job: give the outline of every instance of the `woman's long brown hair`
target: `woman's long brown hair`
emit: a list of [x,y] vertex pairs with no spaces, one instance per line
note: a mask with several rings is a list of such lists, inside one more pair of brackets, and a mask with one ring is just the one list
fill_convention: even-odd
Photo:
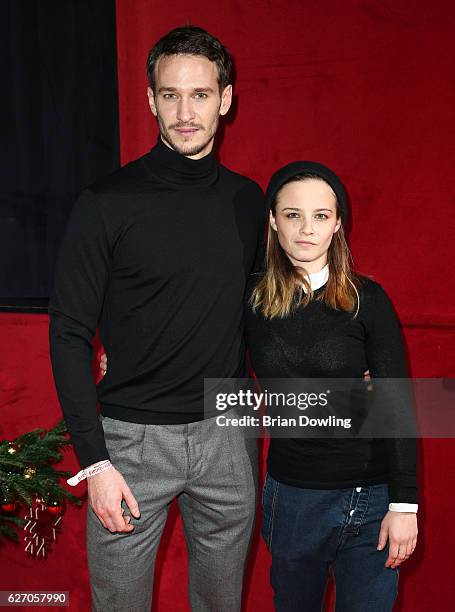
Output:
[[[290,260],[279,243],[277,232],[272,230],[269,225],[266,250],[266,269],[252,293],[250,301],[254,311],[260,310],[266,318],[284,318],[293,312],[300,306],[306,306],[314,297],[303,267],[295,267]],[[358,313],[359,299],[358,289],[362,282],[352,269],[352,259],[342,225],[334,235],[328,250],[329,277],[325,287],[318,295],[316,299],[324,302],[334,309]],[[306,173],[291,178],[287,183],[296,181],[319,180],[327,183],[319,176]],[[277,198],[284,184],[275,196],[271,209],[274,217],[276,213]],[[337,219],[340,215],[339,204],[337,200],[336,207]]]

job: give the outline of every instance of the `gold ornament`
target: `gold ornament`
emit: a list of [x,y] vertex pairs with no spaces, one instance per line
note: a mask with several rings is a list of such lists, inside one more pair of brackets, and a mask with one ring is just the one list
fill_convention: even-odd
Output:
[[19,449],[20,447],[17,443],[13,442],[8,442],[8,450],[7,452],[12,455],[16,453]]
[[36,473],[36,469],[34,466],[30,466],[26,468],[25,469],[23,473],[24,474],[24,478],[29,479],[33,478],[33,477]]

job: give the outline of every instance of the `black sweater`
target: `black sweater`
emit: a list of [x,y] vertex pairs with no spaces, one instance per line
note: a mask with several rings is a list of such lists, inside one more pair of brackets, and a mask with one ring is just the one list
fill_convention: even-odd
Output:
[[[404,378],[408,376],[401,333],[392,305],[380,284],[364,278],[360,293],[360,308],[356,319],[351,313],[334,310],[320,301],[312,301],[287,318],[267,320],[259,313],[253,313],[250,305],[246,305],[246,332],[253,368],[258,378],[363,378],[364,372],[369,369],[372,378]],[[307,488],[328,489],[384,483],[388,483],[390,501],[397,503],[417,503],[416,442],[414,438],[398,439],[290,439],[271,437],[267,468],[276,480],[290,485]],[[315,298],[323,288],[314,291]]]
[[[150,153],[129,164],[83,193],[74,206],[60,251],[49,308],[51,358],[58,396],[74,446],[82,467],[109,457],[97,411],[98,399],[103,415],[129,422],[163,424],[184,423],[203,419],[203,379],[244,376],[243,305],[244,290],[263,234],[264,210],[262,191],[256,183],[225,168],[210,154],[199,160],[193,160],[178,154],[159,141]],[[108,372],[97,387],[94,383],[91,366],[93,354],[92,339],[98,325],[102,343],[108,355]]]

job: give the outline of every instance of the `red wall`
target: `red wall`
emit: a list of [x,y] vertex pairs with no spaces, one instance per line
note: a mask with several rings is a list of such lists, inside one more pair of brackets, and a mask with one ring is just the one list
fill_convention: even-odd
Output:
[[163,4],[146,0],[117,0],[121,141],[123,163],[145,153],[156,140],[156,126],[146,103],[145,59],[150,45],[167,30],[183,23],[196,23],[216,34],[230,49],[237,65],[236,112],[230,124],[226,124],[220,159],[232,169],[247,174],[265,186],[274,169],[296,159],[312,159],[325,162],[344,179],[351,197],[354,220],[351,243],[358,269],[376,277],[391,294],[404,319],[455,324],[454,306],[450,298],[455,277],[449,252],[455,229],[453,174],[455,154],[455,91],[453,75],[455,12],[452,0],[371,0],[319,1],[305,0],[230,2],[167,0],[165,11],[159,9]]
[[[259,181],[264,188],[272,170],[293,159],[315,159],[331,165],[344,179],[350,193],[354,220],[350,240],[357,268],[382,283],[392,298],[404,326],[413,375],[425,377],[455,376],[455,327],[453,255],[454,203],[453,177],[455,88],[453,82],[455,11],[450,1],[384,0],[309,1],[189,2],[169,0],[164,4],[147,0],[117,0],[117,12],[122,159],[124,163],[146,152],[156,140],[156,128],[146,103],[145,59],[149,48],[166,30],[183,23],[195,23],[218,35],[233,53],[237,65],[236,104],[231,121],[224,126],[220,158],[224,164]],[[402,567],[399,611],[455,610],[453,579],[455,527],[451,515],[455,446],[452,440],[424,440],[420,447],[422,498],[419,514],[421,542],[411,561]],[[53,425],[60,414],[52,382],[47,341],[47,316],[0,315],[0,403],[2,410],[0,438],[12,438],[34,427]],[[46,563],[25,559],[23,552],[8,543],[0,555],[8,570],[0,576],[0,589],[69,589],[74,610],[90,610],[84,546],[85,506],[83,511],[70,508],[64,517],[63,534]],[[160,612],[189,610],[186,601],[186,556],[179,520],[168,530],[161,553],[156,596]],[[247,610],[273,610],[268,584],[268,555],[260,542],[252,557]],[[74,454],[68,450],[63,468],[76,469]]]

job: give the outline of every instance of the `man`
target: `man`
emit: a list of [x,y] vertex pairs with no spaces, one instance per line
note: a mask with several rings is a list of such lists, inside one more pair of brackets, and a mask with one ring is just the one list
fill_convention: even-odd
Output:
[[[148,153],[82,193],[72,212],[59,257],[49,310],[51,355],[56,385],[64,416],[83,470],[78,479],[88,477],[87,551],[94,611],[150,610],[154,560],[171,500],[178,497],[189,555],[189,595],[193,611],[229,612],[240,609],[242,581],[256,506],[257,449],[254,440],[246,440],[238,429],[217,427],[214,418],[204,418],[204,378],[245,377],[243,329],[243,293],[263,233],[264,209],[261,189],[253,182],[220,166],[211,153],[220,116],[227,114],[232,100],[229,54],[219,41],[202,29],[191,26],[171,30],[148,54],[148,101],[161,133],[156,146]],[[99,324],[101,340],[109,358],[109,371],[96,388],[91,374],[92,338]]]

